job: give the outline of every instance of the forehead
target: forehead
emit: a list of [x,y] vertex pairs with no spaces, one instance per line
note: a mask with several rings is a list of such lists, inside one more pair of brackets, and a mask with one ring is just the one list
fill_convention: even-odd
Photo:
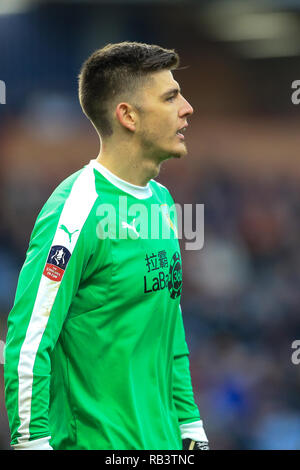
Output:
[[151,79],[145,87],[145,92],[149,95],[155,96],[155,95],[159,96],[165,93],[169,90],[176,89],[180,89],[178,82],[174,78],[172,72],[169,70],[164,70],[156,72],[151,74]]

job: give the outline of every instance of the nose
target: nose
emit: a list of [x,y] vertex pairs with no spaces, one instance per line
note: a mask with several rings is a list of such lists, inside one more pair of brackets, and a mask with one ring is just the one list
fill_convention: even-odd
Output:
[[182,117],[190,115],[192,115],[194,111],[193,108],[187,100],[183,97],[182,98],[182,104],[179,112],[179,116]]

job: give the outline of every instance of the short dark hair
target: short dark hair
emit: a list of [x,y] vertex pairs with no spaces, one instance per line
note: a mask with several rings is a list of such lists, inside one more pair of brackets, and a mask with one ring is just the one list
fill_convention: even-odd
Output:
[[103,137],[111,135],[113,131],[109,117],[109,101],[113,99],[122,92],[133,93],[141,83],[144,80],[148,77],[150,73],[166,69],[173,70],[177,68],[179,64],[179,55],[173,50],[166,49],[159,46],[135,42],[120,42],[122,43],[109,44],[102,48],[95,51],[83,64],[79,76],[79,100],[84,113],[92,122],[96,128]]

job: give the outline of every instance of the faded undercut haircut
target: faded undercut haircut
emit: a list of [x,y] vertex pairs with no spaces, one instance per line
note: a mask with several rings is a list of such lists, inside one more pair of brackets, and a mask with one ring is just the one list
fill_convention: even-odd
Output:
[[134,93],[138,88],[149,76],[153,72],[164,70],[173,70],[177,68],[179,64],[179,55],[173,50],[166,49],[159,46],[135,42],[120,42],[122,43],[109,44],[102,48],[95,51],[83,64],[79,76],[79,99],[83,112],[91,121],[102,137],[109,137],[113,132],[109,111],[110,103],[123,93],[130,94]]

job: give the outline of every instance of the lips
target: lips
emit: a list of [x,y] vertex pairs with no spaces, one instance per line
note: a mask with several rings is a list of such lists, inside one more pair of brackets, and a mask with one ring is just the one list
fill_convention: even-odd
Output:
[[176,135],[181,139],[179,140],[184,140],[185,138],[183,134],[182,134],[178,132],[180,131],[176,132]]
[[186,130],[187,126],[188,125],[184,126],[177,131],[176,134],[181,140],[184,140],[185,136],[184,138],[184,135],[183,135]]

